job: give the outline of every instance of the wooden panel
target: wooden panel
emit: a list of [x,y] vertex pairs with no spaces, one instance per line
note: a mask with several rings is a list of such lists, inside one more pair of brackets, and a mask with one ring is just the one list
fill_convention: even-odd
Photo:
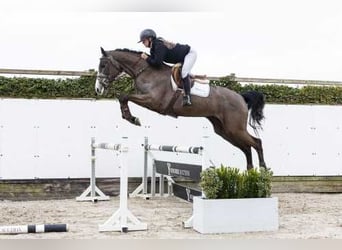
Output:
[[71,76],[91,76],[96,75],[96,72],[94,71],[76,71],[56,70],[40,70],[20,69],[0,69],[0,74],[19,74],[38,75],[52,75]]
[[[90,184],[90,180],[81,178],[79,179],[47,179],[25,180],[0,180],[0,200],[37,200],[60,199],[66,199],[75,198],[81,194]],[[100,190],[104,192],[106,195],[113,196],[119,195],[120,178],[97,178],[96,183]],[[130,178],[129,185],[129,192],[132,192],[141,182],[141,178]]]
[[288,193],[292,192],[315,193],[342,193],[342,176],[274,176],[272,179],[272,193]]
[[[77,179],[46,179],[24,180],[0,180],[0,200],[37,200],[60,199],[73,199],[80,195],[89,185],[89,179],[83,178]],[[342,193],[342,176],[274,176],[272,182],[272,193]],[[99,188],[107,195],[111,196],[115,196],[119,195],[119,178],[97,178],[96,183]],[[141,184],[141,178],[129,178],[129,192],[133,192],[138,185]],[[196,189],[197,184],[187,181],[177,178],[177,183],[192,187]],[[149,184],[148,190],[150,190],[150,181]]]

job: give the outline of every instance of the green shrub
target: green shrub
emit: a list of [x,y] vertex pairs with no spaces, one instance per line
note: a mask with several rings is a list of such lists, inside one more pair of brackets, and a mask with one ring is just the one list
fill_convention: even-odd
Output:
[[225,198],[237,198],[238,196],[238,184],[241,180],[240,179],[239,169],[235,168],[228,168],[221,165],[221,167],[216,169],[219,178],[222,182],[222,186],[220,190],[218,190],[218,197]]
[[272,180],[273,173],[270,169],[260,168],[260,175],[258,185],[259,194],[258,192],[259,197],[269,197],[271,196]]
[[208,199],[214,199],[218,198],[218,193],[222,188],[222,181],[219,179],[217,171],[213,168],[209,168],[202,172],[201,173],[201,184],[200,184],[203,190],[205,190],[205,194]]
[[243,198],[255,198],[259,197],[259,188],[258,186],[260,173],[255,169],[251,169],[251,170],[243,172],[242,175],[242,182],[240,188],[240,197]]
[[260,170],[256,169],[247,170],[242,172],[236,168],[232,168],[221,165],[219,168],[209,168],[205,170],[201,173],[201,180],[200,185],[207,199],[215,199],[238,198],[259,198],[270,197],[271,193],[271,180],[273,173],[268,169],[260,168]]

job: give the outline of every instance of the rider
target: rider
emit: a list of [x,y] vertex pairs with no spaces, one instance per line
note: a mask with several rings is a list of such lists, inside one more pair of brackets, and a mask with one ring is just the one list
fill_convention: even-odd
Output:
[[193,66],[197,57],[197,53],[189,45],[185,45],[177,43],[173,43],[165,40],[157,36],[154,30],[150,29],[144,29],[140,34],[140,41],[138,42],[143,42],[144,46],[150,48],[150,56],[144,53],[141,54],[141,57],[147,61],[149,65],[157,67],[161,65],[164,62],[174,64],[178,63],[182,63],[182,70],[181,74],[182,78],[184,91],[185,93],[183,97],[183,106],[190,106],[191,104],[190,90],[191,86],[190,79],[190,73]]

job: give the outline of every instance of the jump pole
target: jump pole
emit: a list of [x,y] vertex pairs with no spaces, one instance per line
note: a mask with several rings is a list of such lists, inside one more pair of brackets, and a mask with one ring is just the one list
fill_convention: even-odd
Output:
[[68,225],[66,224],[43,224],[39,225],[18,225],[0,226],[0,234],[18,234],[33,233],[37,233],[58,232],[67,232],[68,230]]
[[95,149],[100,147],[96,147],[99,146],[95,143],[95,139],[93,136],[91,139],[91,171],[90,184],[88,188],[78,197],[75,199],[78,201],[90,201],[94,202],[101,201],[109,200],[111,198],[110,197],[104,194],[96,185],[95,164],[96,158]]
[[112,216],[103,224],[99,226],[99,232],[112,231],[119,231],[124,232],[142,230],[147,230],[147,224],[141,222],[129,211],[127,203],[128,191],[128,187],[127,154],[128,150],[127,143],[127,137],[122,137],[122,143],[117,147],[119,148],[113,147],[109,147],[106,149],[112,149],[117,150],[120,163],[120,206]]

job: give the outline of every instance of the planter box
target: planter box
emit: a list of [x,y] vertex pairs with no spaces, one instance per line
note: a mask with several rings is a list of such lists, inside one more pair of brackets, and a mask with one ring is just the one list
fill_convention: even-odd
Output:
[[193,208],[193,229],[203,234],[218,233],[249,232],[258,231],[271,231],[278,230],[279,225],[278,218],[278,197],[270,198],[257,198],[235,199],[203,199],[200,197],[194,197]]

